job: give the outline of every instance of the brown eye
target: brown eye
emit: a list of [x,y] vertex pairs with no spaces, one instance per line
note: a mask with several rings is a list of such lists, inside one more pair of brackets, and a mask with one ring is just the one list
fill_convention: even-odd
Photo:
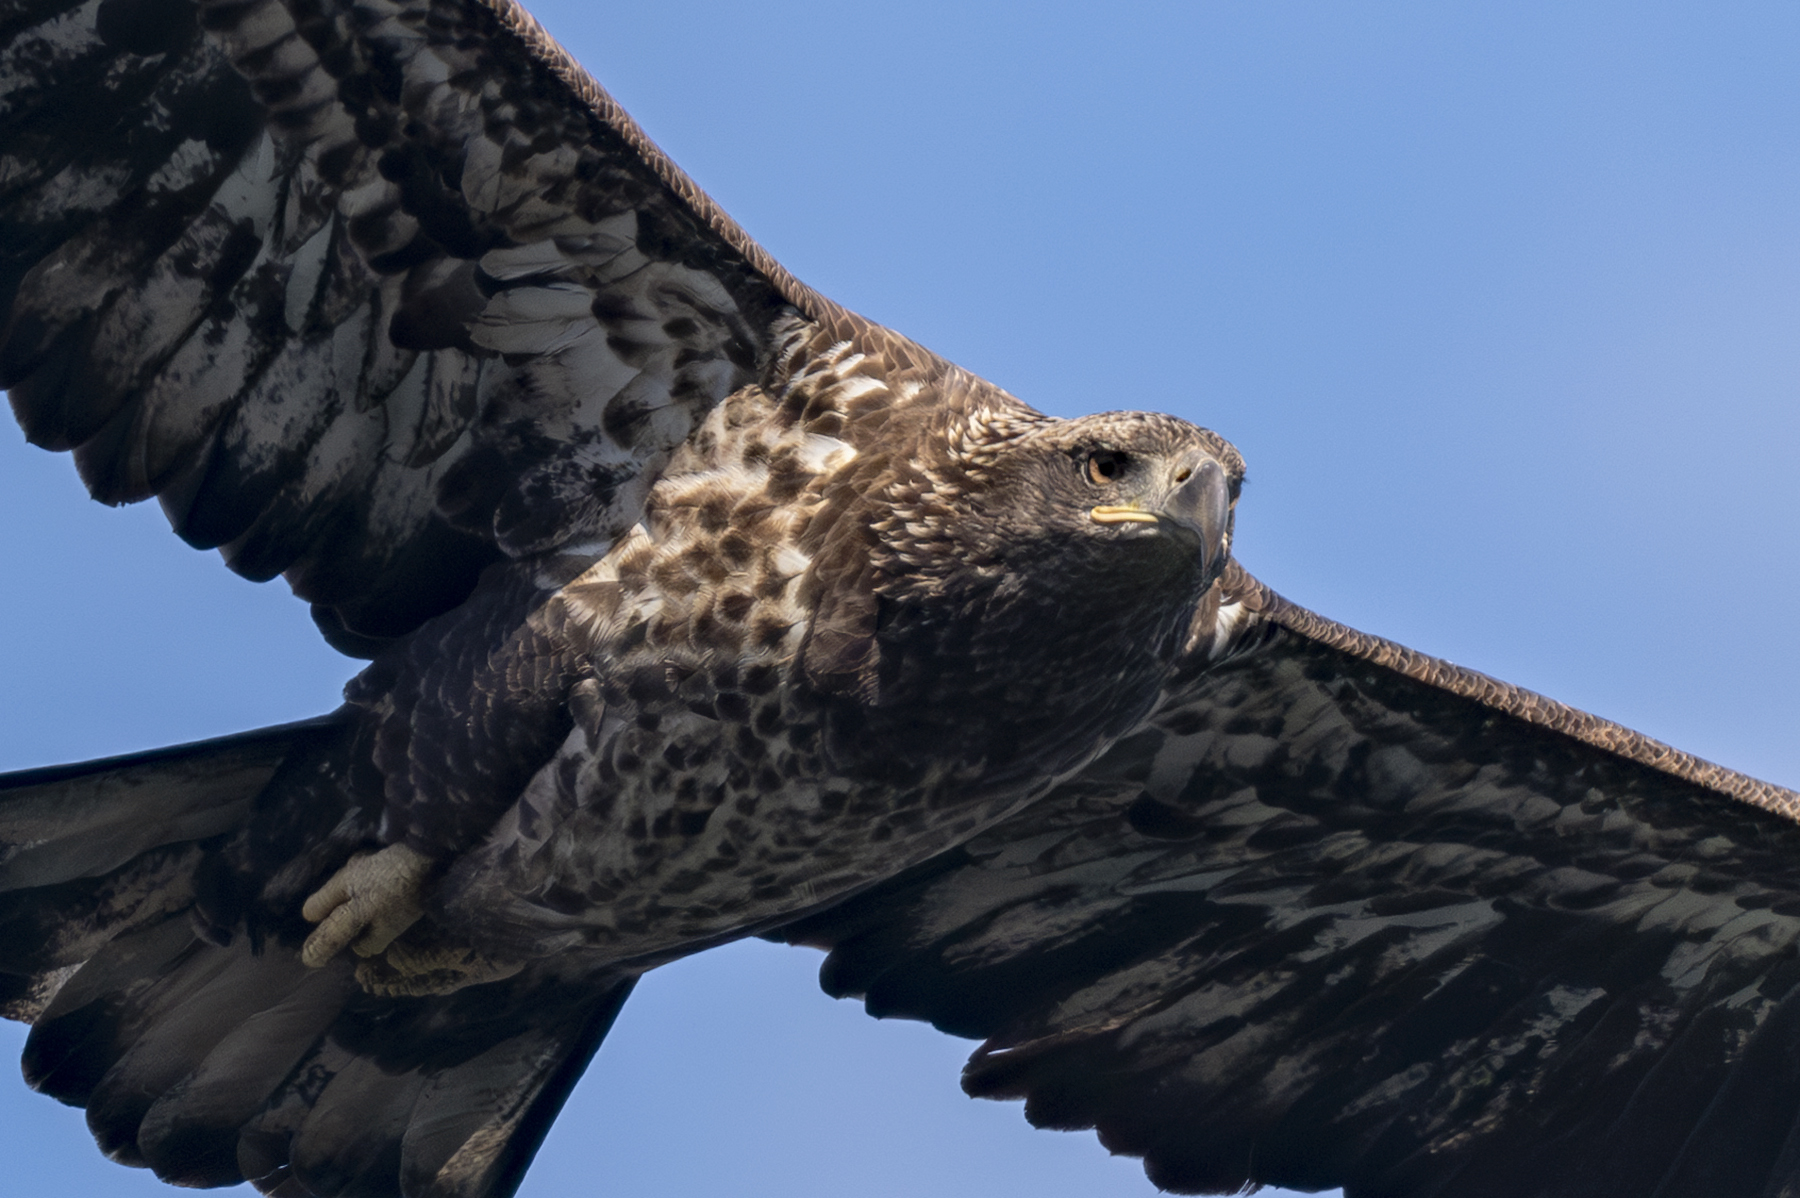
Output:
[[1086,471],[1089,481],[1097,486],[1106,486],[1117,480],[1125,471],[1127,459],[1123,454],[1108,450],[1096,450],[1087,457]]

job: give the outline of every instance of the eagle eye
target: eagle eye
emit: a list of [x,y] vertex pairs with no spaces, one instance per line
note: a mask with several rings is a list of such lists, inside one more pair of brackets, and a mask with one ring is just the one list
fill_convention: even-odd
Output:
[[1111,450],[1100,449],[1090,452],[1086,459],[1086,474],[1089,481],[1096,486],[1106,486],[1116,481],[1125,473],[1128,463],[1127,455]]

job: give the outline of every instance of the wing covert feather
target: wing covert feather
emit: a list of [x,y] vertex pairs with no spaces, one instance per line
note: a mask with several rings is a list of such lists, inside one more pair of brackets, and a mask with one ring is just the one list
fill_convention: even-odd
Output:
[[1227,1192],[1252,1182],[1384,1196],[1783,1194],[1800,1179],[1800,1095],[1790,1083],[1800,1056],[1800,827],[1785,817],[1793,794],[1682,756],[1599,719],[1322,620],[1234,573],[1223,618],[1148,724],[1053,794],[977,840],[776,937],[830,949],[821,980],[831,994],[863,996],[872,1015],[914,1017],[983,1041],[963,1075],[970,1094],[1023,1099],[1038,1126],[1097,1129],[1109,1149],[1144,1157],[1152,1181],[1179,1192]]
[[790,304],[815,317],[838,311],[792,279],[662,155],[615,103],[512,0],[48,0],[6,5],[0,29],[0,377],[32,442],[74,454],[92,494],[112,504],[159,496],[177,532],[253,579],[285,574],[339,647],[364,652],[458,602],[488,561],[605,541],[635,520],[649,479],[705,409],[752,378],[769,351],[769,322]]

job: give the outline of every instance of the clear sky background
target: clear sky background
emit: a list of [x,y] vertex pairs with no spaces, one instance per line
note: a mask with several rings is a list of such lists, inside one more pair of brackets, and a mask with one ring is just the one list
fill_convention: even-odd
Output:
[[[1787,3],[1311,3],[1055,4],[604,3],[555,0],[534,10],[666,149],[798,277],[1059,415],[1130,406],[1174,411],[1231,437],[1250,462],[1236,549],[1248,568],[1289,597],[1332,617],[1539,690],[1758,776],[1800,787],[1800,70],[1800,7]],[[1031,1132],[1015,1106],[967,1101],[955,1081],[969,1046],[913,1024],[877,1023],[816,990],[817,954],[752,943],[679,964],[646,979],[547,1142],[525,1195],[1122,1198],[1152,1193],[1134,1163],[1108,1160],[1090,1136]],[[111,512],[83,500],[70,464],[27,447],[9,424],[0,446],[0,770],[72,760],[220,734],[329,710],[354,665],[319,644],[302,607],[275,586],[253,587],[175,541],[153,506]],[[0,1192],[54,1198],[166,1194],[149,1176],[99,1159],[80,1115],[0,1081]],[[5,1024],[0,1049],[17,1050],[23,1030]]]

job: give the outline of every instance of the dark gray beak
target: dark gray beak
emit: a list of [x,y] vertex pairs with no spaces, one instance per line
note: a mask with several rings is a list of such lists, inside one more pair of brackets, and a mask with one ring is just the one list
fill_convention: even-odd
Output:
[[1232,515],[1226,472],[1217,461],[1201,453],[1194,453],[1175,466],[1171,490],[1158,511],[1158,516],[1192,529],[1199,538],[1203,578],[1208,586],[1222,572],[1228,554]]

